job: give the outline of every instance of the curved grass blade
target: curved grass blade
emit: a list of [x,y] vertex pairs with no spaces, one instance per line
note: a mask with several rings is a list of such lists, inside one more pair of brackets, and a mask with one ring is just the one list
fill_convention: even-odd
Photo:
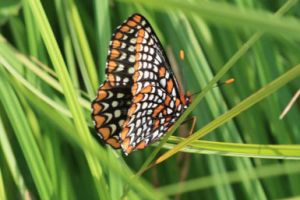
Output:
[[[201,154],[209,154],[226,156],[245,157],[257,158],[278,159],[283,159],[300,160],[300,145],[280,145],[258,144],[244,144],[236,143],[220,142],[200,140],[197,140],[192,142],[183,149],[182,148],[182,152]],[[185,140],[179,137],[172,136],[168,139],[170,143],[164,145],[164,148],[168,149],[172,149],[175,145]]]
[[35,182],[35,185],[41,198],[43,199],[47,199],[53,195],[53,189],[51,184],[51,180],[47,170],[46,165],[42,157],[42,154],[39,149],[36,141],[29,125],[26,117],[18,99],[15,93],[12,88],[8,83],[4,76],[5,70],[0,66],[0,73],[1,77],[0,81],[1,101],[5,109],[9,119],[15,132],[25,158],[33,178]]
[[255,169],[250,169],[246,170],[242,177],[239,171],[226,172],[226,174],[218,174],[219,179],[215,180],[212,176],[208,176],[190,180],[183,183],[178,184],[174,184],[166,186],[160,188],[160,191],[167,195],[174,195],[180,193],[184,193],[202,189],[206,189],[215,186],[219,184],[231,184],[240,182],[245,179],[253,180],[266,178],[288,174],[296,174],[300,172],[299,164],[298,160],[297,162],[293,161],[293,162],[284,163],[280,164],[270,164],[266,166],[258,167]]

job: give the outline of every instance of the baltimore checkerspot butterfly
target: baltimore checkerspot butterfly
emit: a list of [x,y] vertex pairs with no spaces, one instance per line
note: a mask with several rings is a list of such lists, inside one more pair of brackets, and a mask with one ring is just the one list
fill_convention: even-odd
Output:
[[133,14],[120,26],[114,32],[111,39],[107,58],[106,69],[106,79],[103,84],[99,87],[97,96],[92,103],[92,116],[97,132],[101,139],[114,148],[122,148],[126,155],[137,149],[143,149],[150,144],[160,139],[176,121],[184,111],[190,105],[190,96],[183,94],[173,73],[168,59],[158,38],[147,20],[141,14]]

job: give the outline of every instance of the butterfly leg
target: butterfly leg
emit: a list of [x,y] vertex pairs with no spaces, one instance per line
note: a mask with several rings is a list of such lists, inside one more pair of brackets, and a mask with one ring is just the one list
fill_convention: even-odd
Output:
[[194,131],[197,119],[197,117],[196,116],[192,116],[191,118],[185,120],[180,124],[183,125],[189,122],[190,121],[192,121],[192,124],[188,134],[189,137],[193,132]]

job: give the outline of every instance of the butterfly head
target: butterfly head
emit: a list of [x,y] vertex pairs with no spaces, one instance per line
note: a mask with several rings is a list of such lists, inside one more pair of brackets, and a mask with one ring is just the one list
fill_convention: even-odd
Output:
[[189,92],[187,92],[185,96],[186,101],[186,105],[189,106],[191,104],[192,100],[192,94]]
[[185,93],[187,94],[182,94],[180,95],[180,99],[184,106],[187,107],[191,104],[192,99],[191,98],[192,94],[189,92]]

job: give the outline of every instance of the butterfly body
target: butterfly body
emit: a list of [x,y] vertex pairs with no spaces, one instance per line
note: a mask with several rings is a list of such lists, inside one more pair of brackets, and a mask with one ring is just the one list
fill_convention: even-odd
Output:
[[117,28],[112,37],[108,54],[106,66],[106,81],[99,87],[97,97],[92,103],[92,115],[98,135],[108,144],[115,148],[122,148],[126,155],[137,149],[142,149],[161,138],[176,121],[189,105],[190,101],[190,97],[182,93],[180,89],[177,81],[172,71],[167,57],[160,42],[147,20],[142,16],[138,14],[134,14],[125,21],[122,25]]

